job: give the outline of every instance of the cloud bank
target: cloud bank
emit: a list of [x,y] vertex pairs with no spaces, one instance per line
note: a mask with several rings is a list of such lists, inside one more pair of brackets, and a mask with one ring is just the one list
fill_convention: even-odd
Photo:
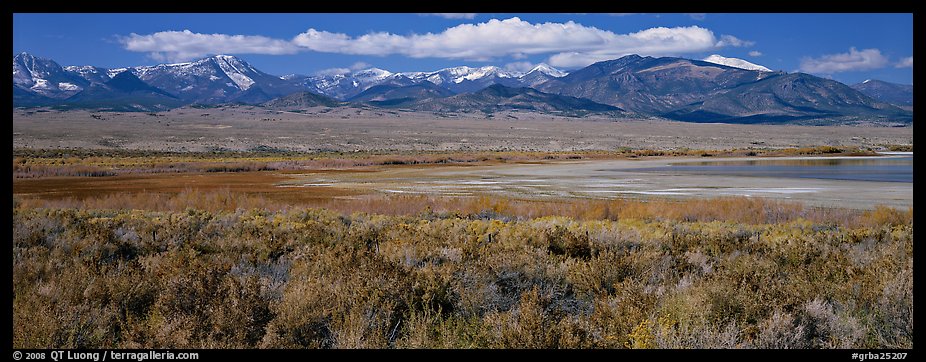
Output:
[[898,62],[895,64],[895,68],[908,68],[906,67],[912,68],[913,66],[913,56],[903,58]]
[[422,15],[436,16],[441,17],[448,19],[474,19],[477,13],[427,13]]
[[254,35],[235,35],[194,33],[188,30],[181,31],[163,31],[147,35],[131,34],[117,39],[122,43],[126,50],[137,52],[145,52],[154,59],[160,61],[182,61],[198,58],[212,54],[230,53],[247,54],[269,54],[273,55],[292,54],[299,52],[300,48],[289,41]]
[[508,71],[521,72],[527,72],[531,70],[535,67],[535,64],[525,61],[521,61],[519,62],[515,62],[504,64],[503,68]]
[[259,36],[193,33],[188,30],[159,32],[148,35],[133,34],[119,39],[127,50],[148,53],[153,57],[177,61],[192,59],[210,54],[230,53],[247,54],[289,54],[305,51],[374,56],[401,55],[414,58],[437,58],[485,61],[495,58],[508,57],[523,59],[526,55],[551,54],[547,62],[558,67],[577,67],[630,54],[657,56],[677,55],[710,51],[725,47],[747,47],[754,44],[731,35],[716,36],[711,30],[697,26],[681,27],[655,27],[632,33],[620,34],[570,21],[563,23],[548,22],[535,24],[513,17],[505,20],[492,19],[481,23],[455,25],[438,33],[412,34],[401,35],[385,32],[372,32],[364,35],[354,36],[311,28],[289,40],[276,39]]
[[824,55],[818,58],[814,58],[806,57],[801,60],[799,69],[804,72],[823,74],[830,74],[840,72],[867,70],[881,68],[888,64],[888,58],[882,55],[879,49],[864,49],[860,51],[853,47],[847,53],[843,53]]

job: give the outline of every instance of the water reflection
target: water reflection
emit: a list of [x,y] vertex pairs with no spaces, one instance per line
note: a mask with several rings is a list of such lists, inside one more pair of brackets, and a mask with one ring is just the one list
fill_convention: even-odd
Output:
[[866,181],[897,182],[913,182],[913,156],[908,157],[856,158],[787,159],[764,159],[748,160],[677,162],[665,167],[641,168],[633,171],[652,172],[669,172],[683,174],[692,174],[771,177],[830,179]]
[[874,165],[912,165],[913,157],[894,157],[890,158],[839,158],[817,159],[769,159],[726,161],[709,161],[672,163],[671,165],[696,166],[763,166],[767,165],[788,166],[844,166],[859,165],[863,166]]

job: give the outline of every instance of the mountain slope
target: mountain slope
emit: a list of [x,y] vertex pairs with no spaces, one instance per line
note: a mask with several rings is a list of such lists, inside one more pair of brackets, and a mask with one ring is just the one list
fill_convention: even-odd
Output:
[[67,66],[62,69],[69,73],[80,77],[91,83],[104,83],[110,80],[116,74],[111,74],[109,69],[92,66]]
[[820,118],[854,117],[869,119],[877,119],[908,120],[912,119],[912,114],[889,104],[877,101],[839,82],[801,73],[776,75],[758,82],[743,85],[706,99],[702,102],[665,114],[666,117],[684,121],[705,122],[784,122]]
[[147,84],[142,81],[131,72],[123,72],[118,74],[106,83],[93,83],[86,89],[66,99],[63,108],[92,108],[117,111],[159,111],[174,108],[186,104],[182,100],[162,90]]
[[[54,106],[122,110],[159,110],[193,103],[208,104],[236,103],[263,104],[270,108],[301,109],[319,106],[332,107],[345,105],[341,100],[349,99],[372,106],[443,112],[489,112],[520,109],[541,112],[579,114],[598,112],[624,116],[630,113],[699,122],[787,122],[813,119],[834,120],[847,119],[912,122],[912,87],[877,81],[868,81],[850,87],[834,81],[800,73],[768,72],[741,59],[713,57],[707,59],[733,66],[703,61],[669,57],[657,58],[633,55],[596,63],[568,74],[544,64],[538,65],[526,73],[509,71],[493,66],[445,68],[437,71],[395,73],[376,68],[321,76],[272,76],[236,57],[219,55],[184,63],[109,69],[90,66],[60,66],[54,61],[22,53],[13,57],[13,107]],[[902,109],[884,102],[898,104]]]
[[863,82],[850,86],[860,92],[880,101],[903,106],[913,106],[913,85],[908,85],[892,83],[878,80],[867,80]]
[[172,98],[177,98],[172,95],[158,88],[152,86],[142,81],[136,76],[130,72],[123,72],[118,74],[104,84],[113,90],[124,93],[148,93],[161,95]]
[[262,104],[263,103],[275,99],[273,95],[267,93],[259,86],[253,86],[241,92],[232,95],[226,98],[222,103],[236,103],[252,105]]
[[14,107],[39,107],[53,104],[61,101],[51,98],[26,90],[15,85],[13,85],[13,103]]
[[754,70],[768,72],[772,72],[769,68],[749,62],[745,60],[737,58],[731,58],[725,57],[715,54],[713,54],[701,60],[708,62],[742,69],[749,70]]
[[343,103],[335,99],[322,95],[310,92],[298,92],[283,97],[271,100],[262,104],[264,107],[273,109],[284,110],[300,110],[317,106],[334,107],[342,105]]
[[841,83],[801,73],[768,72],[742,69],[708,62],[669,57],[655,58],[632,55],[618,59],[596,63],[563,77],[541,84],[538,88],[547,92],[585,98],[619,107],[642,114],[657,115],[677,120],[700,122],[784,122],[817,118],[852,118],[859,119],[907,121],[912,120],[912,113],[875,100]]
[[37,57],[24,52],[13,57],[13,85],[29,92],[53,99],[63,99],[71,96],[79,92],[89,85],[88,81],[79,76],[67,72],[57,63],[49,59]]
[[598,103],[585,99],[544,93],[527,87],[516,88],[495,84],[473,93],[466,93],[443,98],[430,98],[402,105],[402,107],[420,111],[443,112],[482,112],[489,113],[508,110],[521,110],[554,113],[563,113],[571,115],[581,115],[598,112],[602,113],[623,111],[619,108]]
[[643,114],[662,114],[702,100],[715,94],[743,84],[754,82],[775,73],[752,71],[701,61],[678,58],[656,58],[631,55],[614,60],[599,62],[571,73],[564,77],[546,82],[537,87],[542,91],[557,94],[584,98]]
[[188,102],[209,103],[223,103],[254,86],[260,87],[263,93],[275,96],[279,96],[301,90],[301,88],[289,81],[265,73],[255,68],[248,63],[234,56],[222,55],[217,55],[192,62],[129,68],[139,78],[147,83],[164,90]]
[[353,102],[384,102],[391,101],[392,105],[406,101],[411,101],[428,98],[441,98],[451,96],[455,93],[438,86],[428,81],[425,81],[420,83],[411,85],[403,86],[388,84],[379,85],[371,87],[350,99]]
[[494,66],[488,66],[477,68],[463,66],[459,67],[448,68],[429,73],[418,73],[406,75],[411,79],[421,81],[426,80],[447,89],[454,93],[459,93],[474,92],[489,86],[497,84],[513,87],[522,86],[517,77],[520,74],[513,74]]
[[345,100],[355,96],[367,89],[374,86],[388,83],[392,84],[407,85],[416,83],[399,74],[394,73],[376,68],[372,68],[344,74],[315,75],[299,79],[294,79],[307,90],[341,100]]
[[545,64],[541,64],[526,73],[507,71],[495,66],[473,67],[462,66],[447,68],[429,72],[407,72],[395,73],[380,69],[374,68],[345,73],[310,76],[287,75],[283,78],[296,82],[308,90],[342,100],[352,99],[370,88],[382,85],[406,86],[428,82],[453,93],[474,92],[494,84],[499,84],[515,87],[536,85],[555,78],[564,76],[566,73]]
[[569,74],[543,63],[541,63],[522,75],[518,77],[520,84],[527,87],[535,87],[543,83],[557,78],[561,78]]

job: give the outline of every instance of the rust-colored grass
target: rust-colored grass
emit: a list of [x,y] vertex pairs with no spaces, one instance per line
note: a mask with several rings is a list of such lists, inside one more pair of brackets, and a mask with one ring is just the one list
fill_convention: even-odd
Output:
[[870,211],[812,207],[799,203],[758,198],[730,197],[703,199],[592,200],[586,199],[534,200],[490,196],[452,197],[447,196],[363,194],[354,190],[332,187],[300,187],[284,188],[271,186],[282,176],[271,173],[237,173],[233,174],[201,174],[170,177],[166,175],[132,176],[117,176],[95,184],[90,178],[61,178],[41,180],[18,180],[14,184],[14,201],[22,208],[132,209],[163,211],[182,211],[188,208],[212,211],[228,211],[257,208],[277,211],[302,207],[319,207],[346,214],[358,212],[396,216],[456,215],[461,217],[529,219],[552,216],[559,216],[582,220],[619,220],[626,219],[692,221],[720,221],[752,224],[789,222],[801,219],[823,224],[862,226],[874,224],[898,224],[912,221],[912,208],[906,211],[883,207]]
[[[881,207],[870,211],[818,208],[796,203],[755,198],[589,200],[585,199],[531,200],[481,196],[386,195],[337,187],[278,187],[294,171],[182,172],[127,174],[102,177],[61,177],[13,178],[13,345],[17,348],[709,348],[911,348],[913,328],[913,211]],[[349,160],[330,159],[327,168],[311,172],[344,172]],[[370,164],[362,172],[411,166],[406,163]]]
[[781,149],[739,149],[705,150],[684,148],[667,150],[625,149],[571,152],[480,151],[428,152],[362,152],[286,153],[246,152],[183,153],[130,150],[80,150],[14,149],[12,162],[13,178],[36,178],[66,176],[87,176],[96,177],[145,173],[220,172],[243,172],[277,170],[318,170],[360,168],[375,166],[446,164],[471,164],[486,165],[511,162],[528,163],[582,159],[591,160],[651,157],[716,157],[822,155],[873,155],[873,151],[850,147],[817,146],[812,147]]
[[[178,211],[190,207],[213,211],[258,208],[278,210],[294,207],[320,207],[345,213],[363,212],[390,215],[419,215],[432,213],[476,215],[488,213],[526,219],[549,216],[563,216],[584,220],[657,219],[688,221],[707,221],[720,220],[754,224],[786,222],[800,218],[821,222],[856,225],[861,211],[815,208],[796,203],[752,198],[723,198],[680,200],[653,198],[642,200],[623,199],[617,200],[529,200],[483,196],[467,197],[447,197],[427,195],[381,195],[373,191],[333,187],[279,187],[279,183],[290,179],[288,174],[306,172],[371,172],[422,165],[450,165],[456,167],[505,163],[531,163],[570,159],[592,159],[687,156],[707,152],[699,150],[656,151],[646,150],[619,150],[612,152],[554,153],[505,152],[493,153],[360,154],[336,153],[311,156],[251,154],[193,154],[147,153],[140,151],[92,151],[19,150],[14,159],[13,194],[18,203],[32,207],[68,207],[94,209],[141,209],[165,211]],[[791,150],[762,151],[769,155],[822,154],[855,152],[826,146]],[[881,209],[870,212],[873,218],[893,220],[900,216]],[[740,155],[753,150],[724,150],[705,153],[712,155]],[[17,177],[17,173],[30,174],[35,178]],[[81,176],[59,176],[73,171]],[[266,168],[278,171],[248,171]]]
[[46,200],[72,200],[90,202],[101,202],[92,200],[109,200],[117,204],[123,204],[120,199],[130,198],[137,202],[139,209],[145,209],[144,205],[152,205],[151,209],[161,209],[156,206],[158,200],[171,197],[191,198],[199,194],[222,193],[238,197],[267,199],[262,204],[274,202],[281,204],[306,205],[337,197],[357,195],[357,191],[333,187],[308,187],[294,188],[278,187],[274,185],[286,178],[281,173],[265,172],[210,173],[153,174],[149,175],[124,175],[101,178],[79,177],[63,177],[32,179],[14,179],[13,193],[27,198]]

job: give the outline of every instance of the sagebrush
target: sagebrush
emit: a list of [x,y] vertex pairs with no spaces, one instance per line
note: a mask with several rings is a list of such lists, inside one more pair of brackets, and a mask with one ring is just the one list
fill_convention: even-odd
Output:
[[37,208],[17,204],[13,210],[13,348],[689,348],[913,348],[913,233],[912,210],[876,209],[850,224],[814,222],[797,217],[774,223],[632,218],[581,220],[566,217],[504,218],[491,213],[394,216],[300,208],[272,211],[264,209],[158,211]]

